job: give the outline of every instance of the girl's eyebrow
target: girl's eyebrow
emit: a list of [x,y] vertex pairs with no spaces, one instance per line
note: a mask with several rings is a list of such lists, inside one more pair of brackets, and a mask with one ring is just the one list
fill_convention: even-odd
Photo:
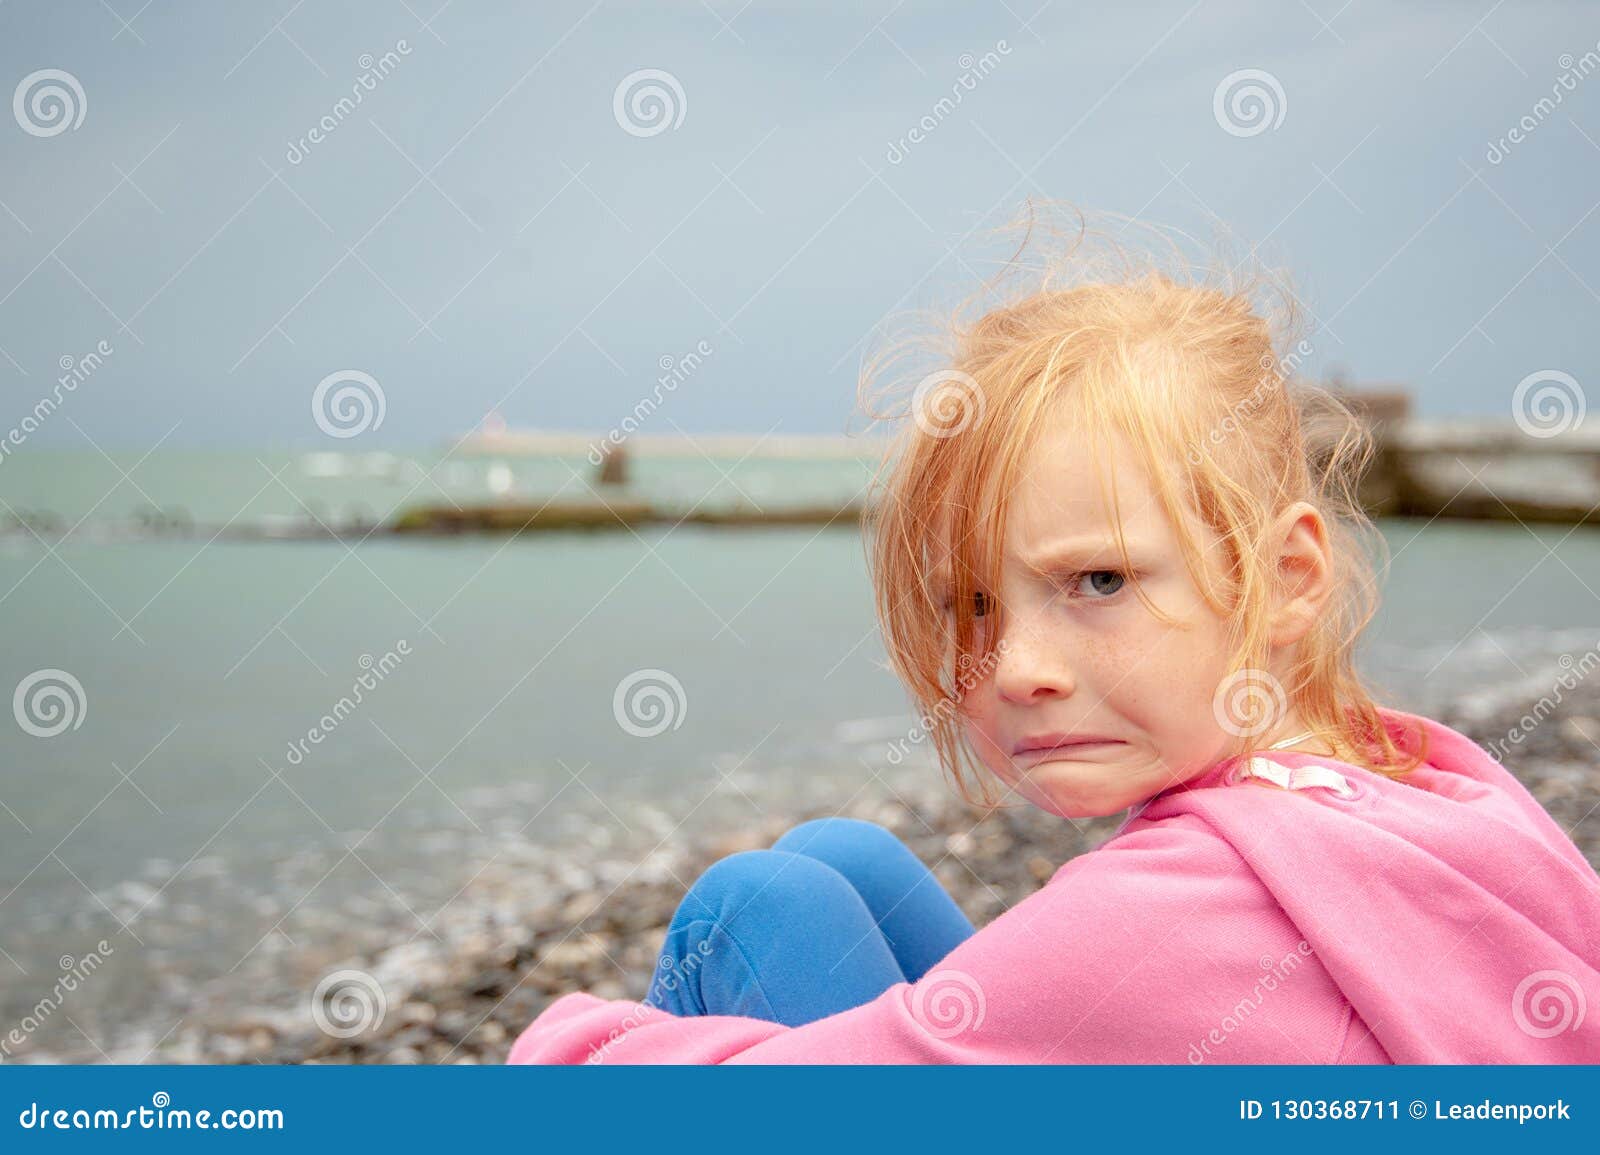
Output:
[[[1108,558],[1120,558],[1115,539],[1096,536],[1084,536],[1054,542],[1029,555],[1018,557],[1019,564],[1036,576],[1047,577],[1065,565]],[[951,577],[948,565],[941,564],[928,575],[928,585],[942,595],[949,595]],[[1124,539],[1130,557],[1142,548],[1138,539],[1129,539],[1125,534]]]
[[[1098,537],[1082,537],[1054,542],[1029,555],[1019,557],[1020,565],[1038,576],[1045,576],[1065,563],[1118,555],[1116,540]],[[1135,552],[1136,544],[1125,539],[1129,554]]]

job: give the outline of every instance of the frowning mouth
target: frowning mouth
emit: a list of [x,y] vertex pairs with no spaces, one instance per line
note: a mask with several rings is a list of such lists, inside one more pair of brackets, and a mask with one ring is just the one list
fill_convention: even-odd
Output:
[[1012,754],[1013,761],[1024,764],[1036,764],[1043,761],[1061,758],[1069,758],[1104,752],[1108,748],[1124,744],[1121,740],[1099,735],[1047,735],[1023,740],[1014,747]]

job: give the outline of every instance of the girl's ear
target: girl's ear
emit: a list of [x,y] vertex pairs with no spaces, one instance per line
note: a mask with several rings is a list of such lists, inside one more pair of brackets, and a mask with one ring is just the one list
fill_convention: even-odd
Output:
[[1269,641],[1274,648],[1292,644],[1308,632],[1322,612],[1333,587],[1333,562],[1326,525],[1319,511],[1307,502],[1296,502],[1280,515],[1268,540],[1276,543],[1277,553],[1275,572],[1278,580],[1277,591],[1269,622]]

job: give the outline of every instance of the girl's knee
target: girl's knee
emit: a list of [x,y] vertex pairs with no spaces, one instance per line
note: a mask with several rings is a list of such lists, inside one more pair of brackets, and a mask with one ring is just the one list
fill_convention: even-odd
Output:
[[812,857],[775,849],[741,851],[720,859],[704,872],[686,895],[678,913],[691,919],[703,919],[725,924],[742,913],[747,916],[764,907],[824,901],[854,889],[836,870]]
[[886,854],[903,854],[909,851],[898,837],[882,825],[863,819],[834,816],[807,821],[792,828],[775,844],[774,849],[783,849],[816,857],[831,864],[854,863]]

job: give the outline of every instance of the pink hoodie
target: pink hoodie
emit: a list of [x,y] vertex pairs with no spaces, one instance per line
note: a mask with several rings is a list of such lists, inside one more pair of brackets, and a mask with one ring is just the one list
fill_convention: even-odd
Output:
[[796,1028],[736,1016],[681,1018],[635,1003],[572,993],[553,1002],[514,1042],[511,1063],[1201,1063],[1600,1063],[1600,877],[1527,790],[1471,740],[1436,722],[1385,710],[1387,724],[1420,721],[1428,731],[1428,760],[1406,784],[1321,756],[1288,752],[1223,764],[1134,808],[1113,839],[1059,867],[1047,885],[973,935],[916,984],[899,983],[866,1005]]

